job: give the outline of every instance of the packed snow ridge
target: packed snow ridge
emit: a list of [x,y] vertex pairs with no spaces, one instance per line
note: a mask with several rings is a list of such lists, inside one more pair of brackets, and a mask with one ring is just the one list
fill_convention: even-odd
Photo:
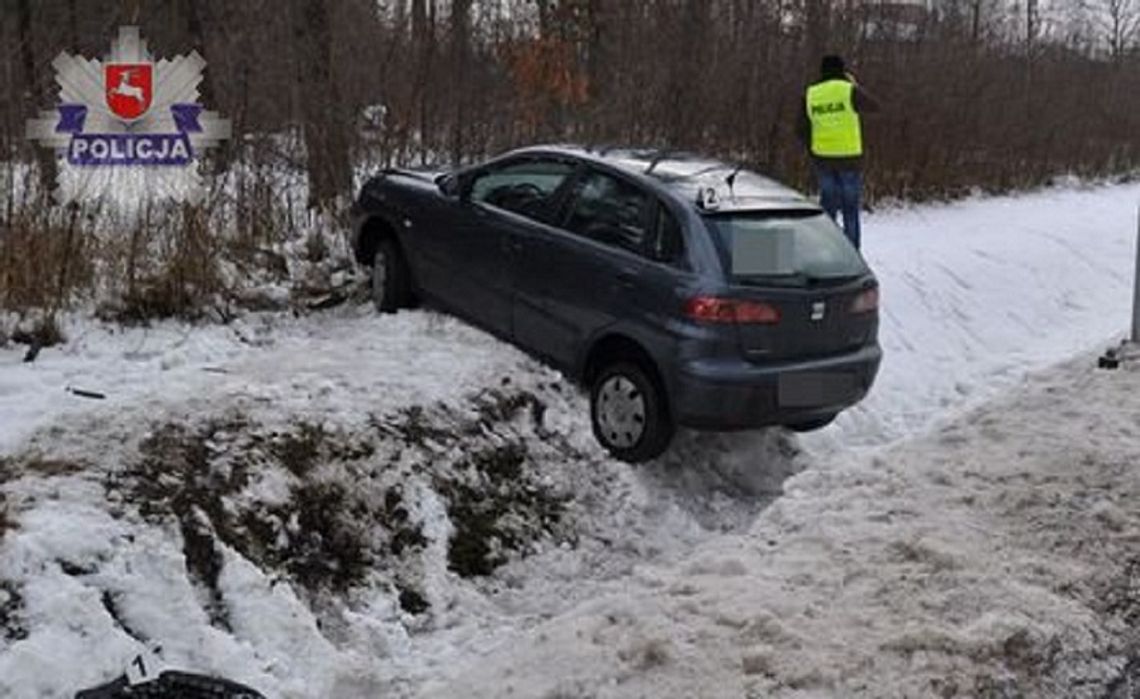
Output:
[[[865,252],[882,283],[884,368],[872,396],[821,434],[798,438],[778,430],[739,435],[685,434],[661,461],[635,469],[609,460],[590,437],[586,400],[557,373],[454,319],[425,311],[380,318],[357,306],[303,318],[252,314],[227,325],[119,329],[74,320],[66,329],[70,342],[25,365],[15,348],[0,349],[0,697],[59,697],[115,677],[142,651],[173,668],[229,676],[274,697],[1007,696],[1133,697],[1140,680],[1140,514],[1137,510],[1140,370],[1094,373],[1088,360],[1048,368],[1113,342],[1127,323],[1138,186],[1115,186],[893,211],[870,217]],[[66,388],[98,391],[106,400],[84,400]]]

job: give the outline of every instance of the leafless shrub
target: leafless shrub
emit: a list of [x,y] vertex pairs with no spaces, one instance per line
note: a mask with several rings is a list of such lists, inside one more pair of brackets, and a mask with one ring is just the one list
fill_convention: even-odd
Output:
[[41,313],[28,322],[18,326],[11,334],[12,341],[30,346],[34,348],[40,348],[51,347],[63,343],[66,339],[58,323],[54,314],[49,313],[45,314]]
[[0,235],[0,307],[19,312],[35,309],[57,309],[68,305],[78,290],[91,283],[94,271],[87,253],[82,220],[75,209],[63,211],[35,211],[29,208],[15,211]]

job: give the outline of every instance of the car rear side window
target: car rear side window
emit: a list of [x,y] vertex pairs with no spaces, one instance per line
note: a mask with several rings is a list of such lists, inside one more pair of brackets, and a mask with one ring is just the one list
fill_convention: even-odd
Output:
[[664,205],[658,204],[656,218],[653,235],[650,240],[648,255],[653,260],[678,267],[683,266],[684,254],[684,240],[680,225],[677,220]]
[[551,207],[553,196],[574,170],[574,166],[569,162],[550,159],[534,159],[507,164],[478,175],[472,182],[470,196],[472,200],[516,213],[537,220],[547,222],[552,215]]
[[604,244],[629,250],[638,254],[644,254],[644,247],[648,232],[652,200],[647,193],[637,187],[618,178],[596,171],[587,173],[577,185],[573,202],[564,226],[569,231]]

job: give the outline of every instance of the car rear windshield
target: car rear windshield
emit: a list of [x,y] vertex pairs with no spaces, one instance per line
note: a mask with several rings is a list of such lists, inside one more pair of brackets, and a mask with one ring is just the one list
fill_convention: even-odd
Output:
[[781,283],[794,284],[845,280],[866,274],[868,270],[862,258],[831,219],[822,212],[808,211],[753,212],[711,215],[705,219],[714,236],[732,280],[741,283]]

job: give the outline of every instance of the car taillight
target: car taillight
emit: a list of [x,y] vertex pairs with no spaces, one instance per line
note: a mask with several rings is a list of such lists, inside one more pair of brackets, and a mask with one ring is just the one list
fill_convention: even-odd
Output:
[[714,323],[768,324],[777,324],[780,320],[780,313],[778,309],[766,303],[713,297],[696,297],[688,301],[685,306],[685,315],[690,318],[699,322]]
[[879,289],[876,287],[862,291],[854,300],[851,307],[852,313],[860,314],[873,312],[878,310],[879,304]]

